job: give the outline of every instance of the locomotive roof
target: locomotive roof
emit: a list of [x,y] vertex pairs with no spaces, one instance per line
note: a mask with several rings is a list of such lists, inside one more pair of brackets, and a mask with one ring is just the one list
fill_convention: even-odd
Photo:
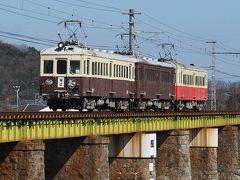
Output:
[[115,53],[112,51],[101,50],[95,49],[91,49],[83,48],[76,46],[66,46],[64,49],[60,50],[59,51],[58,47],[53,47],[45,49],[41,51],[41,55],[70,55],[74,54],[78,55],[81,54],[93,56],[103,57],[105,58],[118,60],[136,63],[138,62],[141,63],[159,65],[161,66],[173,68],[174,66],[172,63],[168,62],[160,62],[156,60],[150,59],[152,58],[141,57],[137,57],[130,55],[123,55]]
[[208,71],[204,69],[194,65],[195,64],[191,64],[187,65],[189,64],[184,64],[176,62],[172,62],[173,65],[176,69],[176,67],[184,69],[190,69],[200,71],[206,71],[206,72]]

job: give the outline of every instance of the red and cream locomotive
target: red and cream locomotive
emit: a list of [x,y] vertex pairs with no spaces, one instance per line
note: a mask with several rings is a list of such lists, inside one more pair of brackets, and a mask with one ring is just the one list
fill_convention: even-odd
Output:
[[65,45],[60,42],[59,47],[55,47],[46,49],[41,52],[40,67],[40,91],[43,97],[47,99],[48,107],[54,111],[61,108],[64,112],[67,109],[72,109],[93,111],[95,109],[100,110],[109,109],[119,111],[137,111],[152,110],[157,111],[176,110],[180,111],[186,109],[201,110],[206,106],[206,102],[208,98],[208,78],[207,71],[196,67],[193,65],[183,65],[173,61],[160,61],[137,57],[130,55],[123,55],[115,53],[111,51],[102,51],[95,49],[83,48],[76,45]]

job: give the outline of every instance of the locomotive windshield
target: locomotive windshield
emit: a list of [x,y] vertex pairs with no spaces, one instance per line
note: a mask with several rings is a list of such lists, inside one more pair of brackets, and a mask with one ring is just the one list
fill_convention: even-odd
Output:
[[75,74],[79,74],[80,72],[80,61],[70,61],[70,73]]
[[51,60],[45,60],[44,63],[44,73],[49,74],[49,73],[53,73],[53,61]]
[[65,60],[58,60],[57,63],[57,74],[66,74],[67,72],[67,61]]

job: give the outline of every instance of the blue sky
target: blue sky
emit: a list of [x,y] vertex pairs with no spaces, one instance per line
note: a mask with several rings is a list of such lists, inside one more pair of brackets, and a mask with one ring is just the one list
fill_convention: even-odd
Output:
[[[177,54],[176,58],[179,62],[187,64],[193,63],[199,66],[207,68],[211,66],[210,45],[205,41],[216,41],[216,52],[240,52],[240,28],[239,13],[240,1],[234,0],[230,1],[216,0],[203,0],[199,1],[185,0],[180,1],[178,0],[150,0],[146,1],[126,0],[119,1],[113,0],[45,0],[13,0],[3,1],[0,1],[0,41],[18,44],[25,44],[28,46],[33,46],[40,50],[48,47],[54,44],[45,41],[44,39],[59,41],[57,34],[61,33],[64,39],[66,32],[62,25],[57,25],[60,21],[72,19],[82,21],[82,26],[88,38],[83,38],[83,32],[80,28],[77,31],[80,40],[89,46],[95,48],[112,49],[116,49],[116,46],[122,47],[127,44],[128,39],[126,36],[122,41],[120,34],[127,32],[128,24],[128,16],[121,13],[127,13],[130,8],[142,14],[135,16],[136,46],[137,44],[136,53],[143,56],[159,57],[159,53],[164,57],[164,50],[161,48],[163,43],[173,43]],[[240,76],[239,68],[240,66],[240,55],[216,55],[216,59],[217,79],[229,81],[240,81]],[[12,35],[6,34],[6,32],[30,36],[42,40],[40,45],[37,39],[31,40],[25,37],[17,37]],[[16,38],[25,40],[38,42],[34,43],[17,40]],[[228,75],[236,75],[236,78]],[[171,51],[173,55],[176,52]]]

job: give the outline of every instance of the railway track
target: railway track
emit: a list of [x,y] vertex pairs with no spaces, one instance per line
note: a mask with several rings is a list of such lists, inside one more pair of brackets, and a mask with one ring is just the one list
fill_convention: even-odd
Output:
[[240,115],[240,112],[214,112],[208,111],[206,112],[96,112],[92,113],[84,112],[0,112],[0,120],[28,120],[32,119],[30,120],[57,119],[75,119],[94,118],[92,119],[101,118],[118,118],[125,117],[123,118],[132,117],[166,117],[177,116],[181,117],[192,116],[227,116]]

